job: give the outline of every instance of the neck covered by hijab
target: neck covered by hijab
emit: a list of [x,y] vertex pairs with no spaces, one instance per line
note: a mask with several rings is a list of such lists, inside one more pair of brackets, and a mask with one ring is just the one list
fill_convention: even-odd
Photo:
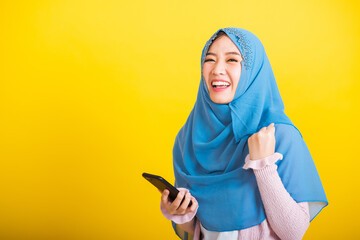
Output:
[[212,231],[228,231],[245,229],[260,224],[266,217],[260,194],[253,171],[243,169],[245,158],[249,153],[247,141],[250,136],[271,123],[275,123],[275,136],[276,142],[275,151],[283,154],[283,160],[277,162],[279,175],[287,191],[296,202],[309,202],[311,220],[328,204],[324,190],[311,155],[300,132],[284,113],[284,107],[269,60],[261,42],[253,33],[241,28],[222,28],[212,35],[203,48],[201,59],[201,74],[203,70],[203,65],[206,53],[219,32],[223,31],[237,46],[243,57],[241,74],[234,98],[229,104],[217,104],[210,99],[209,92],[202,74],[196,102],[186,122],[177,135],[173,150],[173,162],[175,178],[175,186],[187,188],[197,200],[200,205],[196,216],[206,229]]

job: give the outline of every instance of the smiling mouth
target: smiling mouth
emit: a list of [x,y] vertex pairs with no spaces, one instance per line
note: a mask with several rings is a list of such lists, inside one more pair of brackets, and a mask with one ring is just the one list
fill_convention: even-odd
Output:
[[226,88],[230,86],[230,83],[225,81],[212,81],[211,84],[212,87],[214,88],[221,89],[219,88],[223,89]]

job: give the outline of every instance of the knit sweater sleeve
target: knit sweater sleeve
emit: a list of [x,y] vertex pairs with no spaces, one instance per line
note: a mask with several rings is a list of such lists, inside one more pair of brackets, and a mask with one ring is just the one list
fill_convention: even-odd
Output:
[[297,203],[290,195],[285,188],[277,171],[277,165],[273,163],[260,169],[253,169],[261,196],[264,207],[265,208],[266,218],[274,232],[282,239],[289,239],[293,240],[302,238],[308,227],[310,222],[310,218],[308,204],[307,202]]

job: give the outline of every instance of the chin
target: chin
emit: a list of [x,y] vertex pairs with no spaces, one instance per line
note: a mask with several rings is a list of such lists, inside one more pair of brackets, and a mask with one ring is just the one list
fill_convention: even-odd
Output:
[[226,104],[230,102],[228,99],[214,98],[216,99],[212,98],[211,99],[212,101],[217,104]]

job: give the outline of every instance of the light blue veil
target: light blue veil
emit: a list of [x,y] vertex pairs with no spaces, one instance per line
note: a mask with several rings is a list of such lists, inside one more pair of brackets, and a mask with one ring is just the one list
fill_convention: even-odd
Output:
[[266,218],[264,209],[253,170],[246,170],[242,168],[246,156],[249,152],[247,143],[248,137],[257,132],[263,127],[275,122],[276,152],[283,154],[283,160],[277,162],[279,175],[287,191],[296,202],[309,202],[311,221],[328,203],[324,190],[311,155],[300,132],[294,125],[284,112],[284,107],[270,63],[261,41],[252,33],[242,28],[222,28],[217,31],[207,42],[202,51],[201,64],[201,71],[203,66],[205,55],[219,31],[224,31],[239,49],[243,57],[241,75],[234,98],[229,104],[216,104],[211,100],[202,73],[196,102],[186,122],[177,135],[175,141],[173,149],[173,163],[175,178],[175,186],[187,188],[200,204],[196,216],[207,230],[216,231],[228,231],[245,229],[259,224]]

